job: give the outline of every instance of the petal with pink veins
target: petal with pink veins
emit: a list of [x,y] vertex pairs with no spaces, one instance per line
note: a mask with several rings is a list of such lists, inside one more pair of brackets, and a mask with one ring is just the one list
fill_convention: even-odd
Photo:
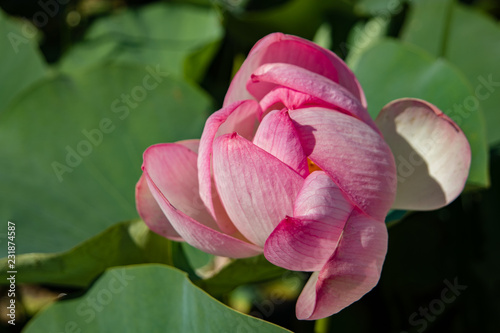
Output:
[[262,112],[257,102],[250,100],[236,102],[214,113],[208,118],[203,131],[200,142],[198,159],[197,163],[198,169],[200,196],[209,211],[219,224],[220,229],[227,233],[233,233],[235,229],[230,220],[226,218],[225,212],[221,210],[220,199],[212,195],[217,192],[212,187],[212,148],[214,139],[219,136],[228,133],[236,132],[245,137],[251,140],[255,132],[260,117]]
[[315,171],[307,177],[298,195],[294,204],[294,216],[307,216],[316,219],[325,220],[334,216],[345,221],[352,211],[352,204],[344,195],[341,190],[325,172],[321,171]]
[[219,137],[214,141],[213,164],[215,182],[222,202],[229,216],[239,231],[248,239],[259,246],[263,246],[267,238],[272,231],[285,216],[293,214],[293,202],[304,180],[298,173],[277,158],[238,135],[234,133]]
[[316,97],[285,87],[278,86],[275,87],[261,99],[259,103],[263,111],[280,109],[286,108],[290,110],[315,106],[318,106],[326,108],[337,109],[335,105],[330,104]]
[[300,295],[296,307],[297,319],[314,320],[326,317],[336,313],[358,300],[372,289],[378,283],[386,253],[388,236],[386,227],[384,223],[373,219],[355,210],[347,222],[337,248],[325,265],[319,272],[313,273]]
[[414,210],[432,210],[440,208],[448,204],[456,198],[462,191],[468,176],[471,160],[471,153],[468,141],[461,129],[435,106],[425,101],[411,98],[406,98],[394,101],[385,106],[377,117],[376,122],[391,149],[396,161],[398,174],[397,195],[392,208]]
[[259,100],[267,94],[276,86],[280,86],[292,89],[312,96],[334,106],[343,112],[351,115],[361,120],[378,132],[378,129],[366,109],[359,100],[346,89],[337,83],[325,77],[298,66],[281,63],[264,64],[256,69],[247,84],[247,90]]
[[[169,239],[177,241],[182,241],[181,236],[177,233],[168,220],[152,195],[144,175],[142,175],[136,186],[136,190],[135,194],[137,211],[146,224],[152,231]],[[180,144],[197,153],[200,139],[192,139],[190,140],[186,140],[175,142]]]
[[396,189],[396,172],[394,160],[390,149],[381,136],[364,123],[356,118],[340,113],[321,108],[308,108],[288,112],[295,123],[304,151],[315,164],[329,175],[351,202],[367,214],[378,220],[384,220],[394,200]]
[[198,189],[197,170],[196,164],[197,156],[193,151],[184,145],[176,143],[168,143],[164,144],[158,144],[148,147],[144,153],[143,158],[143,169],[152,178],[159,188],[161,192],[176,209],[181,211],[187,215],[211,228],[218,229],[217,224],[208,212],[200,198]]
[[158,144],[150,147],[145,151],[143,169],[144,175],[152,195],[175,230],[185,241],[203,251],[217,255],[237,258],[253,256],[263,251],[256,246],[218,231],[217,225],[202,203],[198,193],[197,171],[196,167],[197,155],[188,148],[180,144]]
[[135,192],[136,206],[139,215],[148,227],[154,232],[166,238],[176,241],[183,241],[182,237],[178,234],[170,223],[151,193],[144,174],[143,174],[137,183]]
[[264,64],[269,63],[286,63],[296,65],[326,77],[333,81],[338,83],[344,87],[360,101],[362,105],[366,107],[366,102],[364,94],[359,83],[353,73],[339,57],[329,50],[325,49],[310,41],[291,35],[285,35],[281,33],[273,33],[263,38],[255,44],[242,66],[233,79],[227,93],[224,101],[224,105],[228,105],[238,100],[251,99],[252,97],[245,89],[248,80],[255,69]]
[[353,210],[352,204],[343,196],[342,192],[326,173],[321,171],[316,171],[306,178],[305,182],[296,199],[294,206],[294,217],[288,217],[281,222],[270,235],[265,244],[264,251],[265,256],[271,263],[290,270],[301,271],[318,271],[323,267],[335,250],[345,224]]
[[180,144],[186,147],[195,153],[198,154],[199,147],[200,141],[199,139],[189,139],[187,140],[183,140],[175,142],[176,144]]
[[286,110],[279,111],[275,110],[266,115],[263,119],[254,137],[253,143],[279,159],[304,177],[309,174],[307,157],[304,153],[295,128]]

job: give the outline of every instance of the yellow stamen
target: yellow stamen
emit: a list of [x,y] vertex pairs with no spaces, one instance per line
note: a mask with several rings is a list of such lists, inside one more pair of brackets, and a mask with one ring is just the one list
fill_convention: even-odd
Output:
[[319,167],[312,161],[309,158],[307,159],[308,163],[309,172],[312,173],[314,171],[321,171],[323,170]]

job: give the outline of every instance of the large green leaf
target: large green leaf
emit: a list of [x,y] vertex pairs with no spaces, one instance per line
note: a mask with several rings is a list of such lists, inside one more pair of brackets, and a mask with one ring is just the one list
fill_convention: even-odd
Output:
[[255,257],[240,259],[234,261],[224,268],[217,274],[209,279],[199,280],[195,283],[211,294],[216,296],[220,296],[243,284],[263,282],[287,275],[289,271],[274,265],[268,262],[263,255]]
[[[61,285],[76,287],[86,287],[109,267],[151,262],[173,264],[173,253],[170,241],[150,231],[143,221],[138,221],[120,223],[109,228],[103,232],[68,251],[60,253],[33,253],[16,255],[16,270],[23,273],[18,275],[16,281],[20,283]],[[6,275],[9,270],[7,258],[2,258],[0,262],[0,284],[7,284]]]
[[137,63],[147,65],[160,65],[176,76],[185,76],[197,80],[202,78],[207,67],[218,48],[223,31],[222,26],[215,10],[198,6],[175,4],[157,3],[136,9],[129,9],[111,16],[99,19],[91,26],[85,37],[84,41],[69,52],[61,61],[61,68],[65,71],[70,72],[87,67],[100,62],[126,63]]
[[30,23],[21,21],[17,22],[9,18],[0,10],[0,79],[0,114],[15,96],[32,84],[46,75],[47,69],[43,58],[38,49],[36,37],[37,31]]
[[3,190],[0,195],[0,220],[16,222],[17,253],[40,252],[61,252],[73,247],[117,222],[136,218],[134,187],[141,174],[142,153],[151,144],[199,137],[206,116],[211,103],[206,95],[192,86],[168,76],[160,66],[102,66],[70,76],[59,75],[47,80],[28,91],[0,115],[0,183]]
[[[15,269],[24,273],[18,276],[16,281],[20,283],[43,284],[78,287],[86,287],[109,267],[145,263],[162,263],[177,267],[189,273],[191,280],[201,279],[193,271],[208,264],[214,257],[193,247],[186,243],[173,242],[152,232],[140,219],[116,224],[97,235],[87,240],[68,251],[57,253],[29,253],[17,255],[15,259]],[[9,284],[7,279],[10,263],[7,258],[1,258],[0,263],[0,284]]]
[[378,42],[386,37],[390,21],[381,17],[375,17],[365,22],[358,22],[351,30],[348,36],[347,42],[345,45],[348,52],[348,56],[346,60],[346,63],[349,67],[354,68],[362,55],[365,51]]
[[262,320],[245,315],[229,308],[217,301],[195,286],[187,279],[185,274],[171,267],[158,265],[143,265],[131,267],[110,269],[100,278],[84,296],[74,299],[60,301],[50,306],[36,316],[25,328],[25,333],[78,331],[85,332],[203,332],[289,332],[289,331]]
[[402,39],[417,45],[436,57],[443,56],[446,51],[447,36],[450,22],[451,11],[454,6],[454,0],[419,0],[412,4],[408,19],[406,20],[401,34]]
[[355,0],[356,4],[355,6],[355,10],[363,15],[376,16],[384,15],[385,16],[390,15],[394,15],[400,12],[403,8],[403,4],[407,1],[413,1],[411,0],[359,0]]
[[474,88],[465,103],[471,107],[479,103],[485,114],[488,143],[493,144],[500,143],[500,132],[497,127],[500,122],[500,114],[498,110],[500,103],[500,67],[498,63],[500,56],[500,26],[498,22],[483,13],[465,6],[459,5],[451,0],[421,0],[413,3],[410,13],[409,19],[403,29],[402,38],[407,41],[419,46],[434,55],[444,57],[459,68],[465,75]]
[[470,142],[472,153],[472,160],[468,183],[477,186],[488,186],[489,182],[488,163],[488,149],[485,134],[485,127],[482,113],[479,107],[470,111],[464,108],[459,109],[473,92],[463,75],[445,60],[441,59],[436,60],[430,55],[415,47],[391,40],[385,40],[366,50],[361,56],[354,70],[366,94],[370,113],[374,118],[384,105],[395,99],[405,97],[412,97],[424,99],[434,104],[453,119],[462,129]]

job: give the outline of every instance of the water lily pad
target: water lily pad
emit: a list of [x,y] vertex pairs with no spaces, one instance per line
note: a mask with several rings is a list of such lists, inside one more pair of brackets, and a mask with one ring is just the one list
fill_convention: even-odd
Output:
[[37,29],[28,22],[19,20],[14,20],[10,18],[0,9],[0,41],[0,76],[2,79],[0,83],[0,113],[4,110],[11,101],[22,91],[37,81],[43,78],[47,73],[47,66],[43,57],[38,49],[37,36]]
[[97,281],[87,293],[78,298],[60,301],[48,307],[29,322],[24,331],[25,333],[78,331],[89,332],[198,332],[253,332],[274,333],[290,331],[259,319],[248,316],[231,309],[214,299],[191,283],[183,272],[168,266],[156,265],[141,265],[109,270]]
[[185,82],[175,79],[164,69],[159,66],[107,66],[103,65],[70,76],[60,75],[47,79],[23,94],[19,100],[0,115],[0,171],[0,183],[3,190],[0,196],[0,220],[16,222],[17,254],[33,252],[57,252],[66,251],[117,222],[136,218],[134,191],[135,184],[140,177],[143,151],[151,144],[199,137],[211,104],[210,99],[199,89]]
[[486,121],[487,138],[490,145],[500,143],[500,132],[497,127],[500,122],[500,113],[497,108],[500,103],[500,68],[497,63],[500,58],[500,24],[491,17],[480,11],[458,4],[450,0],[421,0],[412,4],[410,14],[402,34],[402,39],[420,47],[437,57],[444,57],[461,70],[466,76],[473,88],[466,100],[456,102],[465,107],[479,104],[483,110]]

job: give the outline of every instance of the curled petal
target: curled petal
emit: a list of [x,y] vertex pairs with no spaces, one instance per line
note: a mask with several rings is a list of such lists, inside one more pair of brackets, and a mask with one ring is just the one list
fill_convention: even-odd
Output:
[[252,75],[247,85],[247,90],[258,99],[263,98],[275,85],[289,88],[309,95],[336,107],[336,108],[361,120],[378,132],[378,129],[365,108],[360,101],[345,88],[339,84],[325,77],[298,66],[281,63],[264,64],[256,69]]
[[166,217],[179,236],[190,244],[206,252],[216,255],[239,258],[253,256],[262,252],[259,248],[244,241],[222,233],[218,231],[218,227],[199,198],[196,165],[197,155],[188,148],[180,144],[161,144],[150,147],[145,151],[143,169],[145,178],[151,193]]
[[396,171],[393,157],[389,148],[381,136],[360,120],[344,114],[320,108],[307,108],[288,112],[294,121],[305,153],[318,166],[336,183],[350,201],[364,212],[378,220],[384,220],[394,200],[396,189]]
[[[209,214],[199,196],[196,164],[197,156],[192,150],[181,144],[175,143],[151,145],[144,153],[143,158],[143,171],[147,173],[157,186],[161,192],[174,207],[187,215],[211,228],[218,229],[218,226],[210,214]],[[149,187],[152,193],[153,188]]]
[[391,149],[396,161],[398,175],[397,194],[392,208],[414,210],[432,210],[445,206],[456,198],[462,191],[468,176],[471,159],[471,153],[469,144],[463,132],[452,120],[433,105],[423,100],[406,98],[394,101],[385,106],[377,118],[376,122]]
[[260,66],[267,63],[284,63],[296,65],[323,76],[339,84],[344,87],[361,102],[362,105],[366,107],[366,102],[364,94],[359,83],[352,72],[342,60],[332,52],[321,47],[307,40],[291,35],[285,35],[281,33],[273,33],[263,38],[255,44],[251,51],[232,81],[224,101],[224,105],[228,105],[236,101],[253,98],[245,89],[246,84],[252,73]]
[[262,121],[254,137],[253,143],[279,159],[304,177],[309,174],[307,158],[303,150],[296,131],[291,119],[286,111],[279,111],[275,110],[266,115]]
[[336,313],[358,300],[375,286],[378,282],[387,250],[387,230],[384,223],[373,219],[355,210],[347,222],[337,248],[321,271],[313,273],[298,299],[296,307],[297,319],[315,320],[326,317]]
[[264,112],[267,110],[273,110],[286,108],[290,110],[314,106],[322,106],[320,107],[335,109],[336,106],[328,103],[316,97],[285,87],[279,86],[275,87],[260,100],[259,104]]
[[222,202],[229,216],[239,231],[248,239],[259,246],[263,246],[267,238],[272,231],[285,216],[293,214],[293,202],[304,180],[299,174],[275,157],[243,138],[234,133],[219,137],[214,142],[214,178]]
[[325,172],[316,171],[306,178],[305,182],[296,199],[294,206],[294,217],[288,217],[279,224],[267,239],[264,249],[264,254],[269,261],[276,265],[290,270],[303,271],[319,271],[325,264],[335,250],[345,224],[352,212],[353,206],[343,195],[341,191]]
[[180,144],[186,147],[195,153],[198,154],[199,147],[200,143],[200,140],[198,139],[190,139],[186,140],[183,140],[175,142],[176,144]]
[[221,208],[219,198],[212,196],[216,193],[212,187],[212,148],[214,139],[222,134],[236,132],[245,137],[252,138],[256,128],[258,119],[261,115],[261,110],[258,104],[252,100],[236,102],[214,113],[208,118],[203,131],[200,142],[198,160],[197,162],[198,170],[200,195],[202,200],[214,218],[220,223],[219,227],[226,233],[230,233],[235,231],[234,227]]
[[154,232],[166,238],[176,241],[183,241],[182,237],[178,234],[168,220],[153,196],[148,185],[144,173],[137,183],[135,192],[136,206],[139,215],[148,227]]
[[[158,204],[154,198],[150,190],[144,175],[142,175],[136,186],[135,199],[136,197],[136,207],[140,216],[149,228],[156,233],[163,236],[163,237],[177,241],[183,241],[182,237],[177,233],[166,217]],[[199,142],[201,140],[195,139],[190,140],[177,141],[176,143],[184,146],[196,153],[198,152]]]

